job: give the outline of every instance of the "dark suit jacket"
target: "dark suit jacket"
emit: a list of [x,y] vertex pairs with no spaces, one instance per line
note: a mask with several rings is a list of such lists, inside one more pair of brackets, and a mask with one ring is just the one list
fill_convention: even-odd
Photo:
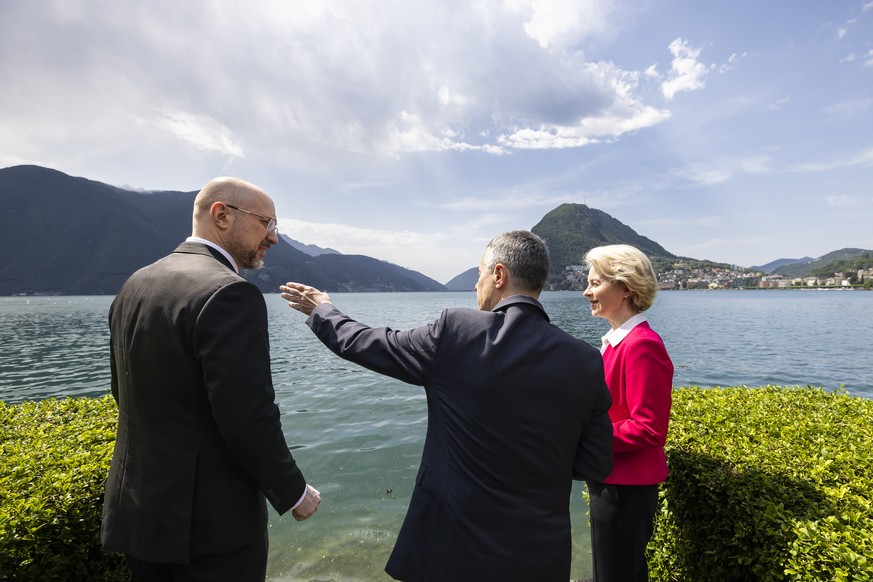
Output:
[[222,254],[204,245],[185,242],[170,255],[134,273],[125,284],[110,307],[111,390],[119,406],[119,426],[105,494],[101,539],[104,547],[156,563],[187,563],[191,555],[216,554],[234,550],[265,536],[267,519],[265,495],[280,514],[291,508],[303,494],[306,482],[290,453],[282,431],[271,378],[266,307],[261,291],[234,272]]
[[422,457],[409,509],[385,571],[400,580],[565,582],[570,578],[571,546],[569,500],[573,479],[605,479],[612,467],[612,428],[608,415],[611,399],[605,383],[601,357],[597,350],[551,325],[539,301],[520,295],[507,298],[489,312],[466,309],[447,309],[435,323],[408,331],[368,327],[351,319],[329,304],[319,305],[306,321],[322,342],[339,356],[370,369],[425,388],[428,402],[428,429]]

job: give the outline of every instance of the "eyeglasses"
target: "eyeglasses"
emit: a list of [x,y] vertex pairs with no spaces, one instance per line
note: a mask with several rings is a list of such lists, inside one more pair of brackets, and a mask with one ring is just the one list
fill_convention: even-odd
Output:
[[277,232],[278,228],[278,224],[276,219],[267,217],[244,209],[238,207],[228,203],[224,203],[224,205],[235,210],[254,216],[260,220],[264,225],[268,233],[271,232]]

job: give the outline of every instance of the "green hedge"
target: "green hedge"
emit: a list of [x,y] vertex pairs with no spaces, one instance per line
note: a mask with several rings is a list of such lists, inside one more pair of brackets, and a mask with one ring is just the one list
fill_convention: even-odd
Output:
[[[766,388],[703,389],[692,387],[676,389],[667,450],[672,473],[661,489],[661,505],[648,558],[653,581],[873,580],[873,400],[812,388]],[[104,552],[98,543],[103,486],[111,457],[117,413],[114,401],[109,397],[99,399],[79,398],[7,405],[0,402],[0,580],[124,580],[126,574],[120,556]]]
[[127,576],[121,556],[104,552],[98,542],[104,484],[111,459],[117,421],[117,408],[112,398],[108,396],[100,399],[72,398],[7,405],[0,401],[0,580],[124,580]]
[[782,388],[769,386],[755,389],[737,387],[720,389],[682,388],[675,391],[667,451],[671,473],[661,490],[661,504],[653,540],[649,546],[649,561],[653,579],[664,581],[834,580],[861,581],[873,579],[873,400],[849,396],[844,391],[827,392],[819,388]]

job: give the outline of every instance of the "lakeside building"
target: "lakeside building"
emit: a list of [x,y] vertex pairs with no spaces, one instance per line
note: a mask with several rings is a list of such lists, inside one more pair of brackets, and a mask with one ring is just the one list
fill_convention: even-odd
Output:
[[[659,290],[715,289],[745,289],[852,288],[856,286],[873,287],[873,269],[864,269],[849,273],[834,273],[826,277],[790,277],[780,274],[767,274],[738,267],[729,268],[710,266],[691,268],[678,263],[675,268],[657,273]],[[584,290],[587,285],[587,265],[571,265],[564,268],[563,280],[552,281],[547,288],[553,290]]]

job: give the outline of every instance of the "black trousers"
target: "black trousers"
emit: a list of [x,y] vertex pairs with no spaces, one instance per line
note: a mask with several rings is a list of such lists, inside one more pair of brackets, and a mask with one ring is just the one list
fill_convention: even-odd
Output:
[[215,555],[193,556],[188,564],[159,564],[141,561],[130,555],[126,556],[132,582],[264,582],[266,575],[266,569],[268,546],[268,538],[265,530],[263,538],[233,552]]
[[646,547],[653,534],[654,520],[658,498],[658,485],[635,486],[631,485],[612,485],[588,482],[592,548],[595,582],[643,582],[648,580],[648,570],[645,553]]

